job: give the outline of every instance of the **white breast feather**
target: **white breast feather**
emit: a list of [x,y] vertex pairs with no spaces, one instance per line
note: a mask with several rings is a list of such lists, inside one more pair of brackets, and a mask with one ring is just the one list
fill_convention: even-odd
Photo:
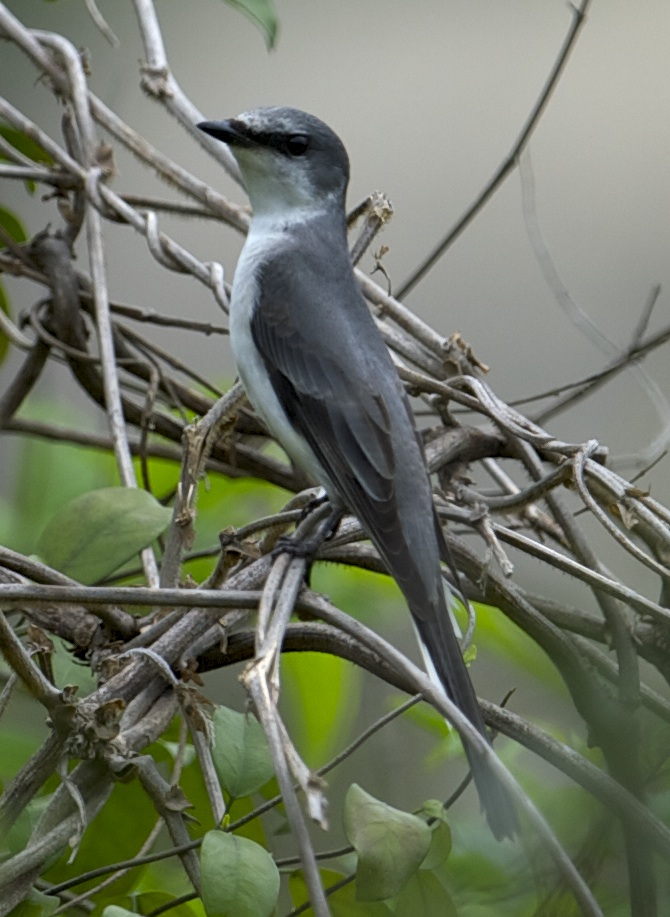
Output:
[[264,256],[279,240],[278,235],[265,232],[259,233],[252,227],[238,262],[232,288],[230,315],[230,342],[241,380],[251,403],[270,431],[294,462],[308,472],[314,480],[329,490],[327,477],[306,442],[295,431],[287,417],[272,387],[263,360],[254,343],[251,332],[251,319],[256,301],[258,290],[256,271]]

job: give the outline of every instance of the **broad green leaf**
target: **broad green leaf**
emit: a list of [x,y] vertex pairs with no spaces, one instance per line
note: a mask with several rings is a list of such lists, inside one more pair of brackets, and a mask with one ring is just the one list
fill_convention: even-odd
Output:
[[433,870],[443,865],[448,858],[452,847],[452,838],[450,829],[446,823],[442,822],[433,827],[432,832],[431,844],[427,854],[421,864],[421,870]]
[[248,839],[219,831],[210,831],[204,838],[201,853],[201,874],[202,900],[208,917],[268,917],[273,913],[279,892],[280,880],[279,872],[272,858],[265,849]]
[[[328,897],[328,904],[332,917],[392,917],[393,912],[384,902],[365,902],[357,901],[355,897],[355,888],[353,883],[348,883]],[[306,883],[302,871],[295,871],[289,878],[289,889],[293,905],[297,908],[306,903],[309,899]],[[330,870],[320,870],[322,886],[326,889],[336,884],[344,878],[343,874]],[[304,912],[303,917],[314,917],[314,910],[310,908]]]
[[[0,542],[22,553],[31,554],[36,551],[36,534],[42,531],[55,513],[70,500],[86,492],[115,484],[118,478],[113,455],[82,448],[69,443],[36,438],[22,438],[17,455],[17,469],[12,481],[11,504],[9,514],[3,508],[0,517]],[[35,398],[22,405],[21,416],[26,419],[45,422],[55,426],[75,426],[82,422],[81,414],[62,400],[47,400]]]
[[[26,241],[28,237],[27,233],[23,224],[17,215],[0,204],[0,225],[13,240],[18,243],[22,243]],[[4,248],[4,243],[0,237],[0,248]]]
[[246,715],[225,707],[218,707],[212,717],[213,735],[212,758],[222,787],[233,799],[246,796],[262,787],[273,775],[274,771],[265,735],[261,726],[251,714]]
[[[36,162],[48,164],[53,164],[53,157],[36,141],[19,131],[5,123],[0,123],[0,135],[26,157]],[[0,155],[0,159],[5,158]]]
[[164,911],[171,917],[197,917],[204,914],[204,910],[199,901],[188,903],[174,904],[176,898],[175,894],[158,891],[141,891],[125,896],[122,900],[127,900],[130,905],[137,909],[131,911],[119,905],[109,905],[103,911],[101,917],[138,917],[158,911]]
[[410,878],[400,893],[395,904],[395,917],[417,917],[417,915],[440,915],[440,917],[458,917],[458,913],[451,896],[435,875],[429,871],[421,870]]
[[73,656],[69,644],[65,644],[58,638],[54,642],[55,652],[50,656],[54,672],[54,681],[57,686],[62,687],[69,685],[78,685],[78,692],[77,697],[83,697],[95,690],[97,683],[96,678],[90,666],[84,665]]
[[28,898],[11,911],[11,917],[49,917],[55,912],[61,903],[59,897],[47,895],[34,888],[33,888],[29,894]]
[[131,911],[117,905],[109,905],[103,910],[102,917],[139,917],[136,911]]
[[359,706],[360,694],[360,673],[352,664],[338,657],[322,653],[294,653],[284,655],[282,659],[282,675],[283,697],[290,712],[290,731],[307,762],[315,769],[329,760],[341,744],[354,720]]
[[230,6],[240,11],[260,29],[264,36],[267,48],[272,49],[275,43],[278,29],[278,18],[272,0],[224,0]]
[[[128,782],[117,782],[109,798],[94,820],[95,829],[84,831],[75,860],[68,862],[70,850],[42,874],[42,878],[51,883],[66,881],[74,878],[105,863],[128,859],[137,855],[138,841],[147,837],[155,824],[156,810],[139,781],[135,779]],[[138,881],[138,871],[131,870],[116,880],[112,894],[106,903],[122,904],[131,910],[136,909],[136,901],[120,900],[135,888]]]
[[359,900],[370,901],[381,900],[397,895],[409,879],[418,869],[430,848],[432,832],[426,822],[412,814],[400,811],[372,797],[356,784],[352,784],[347,793],[344,810],[344,826],[346,836],[358,854],[358,865],[356,877],[356,895]]
[[48,523],[38,542],[37,551],[46,563],[83,583],[93,583],[115,571],[153,541],[170,524],[171,510],[163,506],[148,492],[133,488],[111,487],[85,493],[63,506]]
[[420,812],[428,818],[442,822],[448,825],[448,814],[444,807],[443,803],[439,800],[433,799],[429,799],[424,802],[421,807]]
[[[53,157],[36,141],[32,139],[25,134],[4,123],[0,123],[0,135],[26,157],[30,159],[34,162],[49,165],[53,164]],[[30,194],[34,194],[37,186],[36,182],[31,179],[27,179],[24,183]],[[0,153],[0,161],[4,161],[9,158]]]

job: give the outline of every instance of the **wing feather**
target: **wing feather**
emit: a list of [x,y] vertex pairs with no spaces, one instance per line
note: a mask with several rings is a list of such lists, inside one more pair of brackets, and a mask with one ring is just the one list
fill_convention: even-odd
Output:
[[394,500],[395,459],[391,434],[392,421],[381,390],[370,373],[343,360],[328,342],[320,340],[317,347],[309,338],[309,329],[299,324],[291,302],[263,291],[261,298],[262,308],[257,308],[252,318],[252,337],[269,373],[282,407],[296,430],[304,436],[317,456],[328,477],[338,489],[340,497],[355,511],[361,511],[359,492],[375,503],[385,503]]

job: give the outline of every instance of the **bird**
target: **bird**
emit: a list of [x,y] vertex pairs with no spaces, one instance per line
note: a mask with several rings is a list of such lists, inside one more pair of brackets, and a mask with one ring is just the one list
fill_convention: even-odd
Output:
[[[450,617],[447,592],[440,561],[449,561],[447,546],[434,504],[429,473],[410,403],[387,347],[366,304],[353,269],[347,240],[346,195],[350,171],[348,152],[337,134],[319,118],[294,108],[274,106],[255,109],[226,120],[199,122],[198,129],[228,146],[238,165],[252,208],[250,228],[233,276],[228,333],[239,376],[252,406],[290,458],[324,488],[336,517],[346,511],[357,517],[404,596],[422,644],[446,694],[486,739],[490,740]],[[516,834],[517,817],[511,797],[482,754],[466,741],[464,745],[482,807],[495,838],[501,839]]]

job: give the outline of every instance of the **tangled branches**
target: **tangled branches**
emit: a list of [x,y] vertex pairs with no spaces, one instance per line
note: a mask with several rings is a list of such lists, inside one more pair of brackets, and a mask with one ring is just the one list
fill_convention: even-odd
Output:
[[[89,90],[82,58],[64,38],[26,28],[0,4],[0,33],[20,47],[66,105],[60,142],[2,98],[0,116],[13,129],[38,144],[44,156],[34,161],[2,139],[1,176],[51,187],[63,222],[23,243],[6,236],[0,270],[41,285],[45,291],[20,328],[0,310],[1,329],[24,359],[0,401],[0,431],[67,441],[114,452],[121,484],[149,489],[151,458],[161,457],[180,465],[172,519],[159,557],[151,547],[142,550],[141,586],[83,585],[30,557],[0,548],[0,648],[10,668],[1,707],[20,680],[49,715],[49,737],[6,787],[0,801],[1,824],[8,830],[54,773],[61,779],[24,848],[0,864],[0,915],[25,899],[53,856],[77,842],[107,801],[118,778],[136,777],[151,800],[196,893],[201,894],[200,865],[183,811],[173,800],[181,763],[167,782],[146,750],[179,715],[197,753],[216,825],[226,818],[226,801],[216,778],[198,674],[247,661],[242,681],[267,736],[274,768],[315,913],[329,913],[315,852],[295,787],[304,793],[310,819],[326,826],[326,799],[322,777],[305,766],[277,709],[281,652],[317,651],[339,655],[399,689],[426,699],[463,733],[469,725],[416,667],[390,645],[305,585],[305,561],[272,552],[280,535],[295,525],[307,532],[315,523],[319,512],[305,513],[313,493],[302,473],[266,449],[269,438],[236,384],[224,396],[201,374],[136,330],[138,324],[168,325],[200,334],[225,334],[225,328],[162,315],[110,301],[104,256],[108,221],[130,227],[145,239],[149,255],[167,270],[185,273],[209,287],[225,312],[229,295],[221,265],[203,262],[159,227],[158,212],[219,219],[238,232],[246,230],[248,215],[147,143]],[[633,913],[652,917],[656,898],[653,855],[670,853],[670,832],[648,799],[660,764],[648,762],[642,718],[670,724],[670,703],[640,674],[654,670],[666,684],[670,678],[670,510],[607,466],[607,450],[596,442],[568,443],[500,400],[482,380],[481,365],[457,334],[447,339],[361,273],[362,287],[410,393],[426,419],[423,434],[441,518],[469,600],[496,606],[548,655],[563,681],[592,743],[603,751],[604,771],[530,722],[491,702],[481,701],[489,725],[569,776],[619,819],[623,829]],[[197,493],[203,474],[257,478],[294,494],[281,512],[223,533],[206,581],[185,589],[184,574],[197,525]],[[107,437],[17,417],[49,360],[65,363],[74,382],[108,417]],[[202,118],[170,73],[153,5],[137,0],[136,9],[146,53],[141,85],[234,175],[234,162],[192,127]],[[172,205],[111,190],[113,143],[123,146],[189,199]],[[547,84],[505,165],[458,227],[460,233],[514,167],[544,108],[585,17],[583,2]],[[546,845],[584,914],[602,913],[587,885],[529,799],[519,791],[519,804]],[[586,533],[585,516],[658,583],[656,601],[611,573]],[[94,673],[98,685],[83,697],[55,686],[48,669],[52,635],[66,641]],[[318,560],[384,572],[355,519],[347,518]],[[581,398],[667,340],[670,328],[646,337],[646,321],[630,348],[603,371],[575,387]],[[516,557],[530,557],[544,593],[531,593],[514,575]],[[570,607],[555,596],[556,571],[580,587],[584,607]],[[375,197],[355,255],[359,258],[387,212]],[[89,270],[76,270],[72,248],[84,233]],[[128,609],[149,605],[154,612],[141,619]],[[153,845],[152,832],[135,862],[140,864]],[[494,758],[502,778],[517,788],[507,770]],[[132,459],[139,456],[140,481]]]

